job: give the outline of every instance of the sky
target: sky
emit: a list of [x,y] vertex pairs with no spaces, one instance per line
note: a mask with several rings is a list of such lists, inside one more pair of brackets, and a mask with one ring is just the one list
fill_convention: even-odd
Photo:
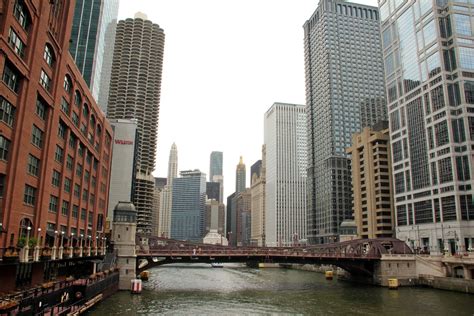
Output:
[[[241,155],[247,169],[247,187],[250,186],[250,166],[261,158],[261,150],[264,134],[264,115],[274,102],[305,104],[305,77],[304,73],[303,24],[317,8],[318,0],[120,0],[119,19],[132,18],[137,11],[147,14],[149,20],[159,25],[165,31],[165,47],[163,67],[155,176],[166,177],[170,147],[174,141],[178,149],[178,170],[199,169],[209,175],[209,160],[211,151],[222,151],[224,158],[223,168],[224,178],[224,200],[235,191],[235,171]],[[360,0],[355,2],[377,6],[376,0]]]

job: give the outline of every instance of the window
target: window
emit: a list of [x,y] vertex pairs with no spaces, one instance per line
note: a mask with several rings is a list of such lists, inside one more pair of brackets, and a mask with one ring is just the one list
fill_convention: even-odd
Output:
[[80,185],[76,184],[74,184],[74,196],[78,198],[80,197],[80,193],[81,189],[80,190]]
[[84,104],[83,109],[83,116],[87,119],[89,115],[89,109],[87,104]]
[[77,90],[75,92],[74,101],[75,105],[79,107],[81,105],[82,101],[81,93]]
[[44,119],[45,121],[47,108],[44,102],[39,98],[37,98],[36,103],[36,113],[43,121]]
[[63,148],[59,147],[61,146],[56,145],[55,156],[55,161],[56,161],[60,163],[62,163],[64,158],[64,152]]
[[76,143],[77,138],[76,137],[73,133],[70,134],[69,143],[69,147],[73,149],[75,149]]
[[25,45],[16,32],[11,28],[10,27],[8,41],[9,44],[18,55],[19,55],[22,59],[24,55]]
[[66,138],[67,126],[62,120],[59,121],[58,130],[58,136],[62,139],[64,140]]
[[86,183],[89,182],[90,177],[90,173],[87,169],[84,174],[84,180]]
[[6,178],[5,174],[0,174],[0,197],[4,197],[3,196],[5,185],[5,178]]
[[43,54],[44,59],[49,66],[52,67],[54,63],[55,59],[54,57],[54,53],[52,47],[48,44],[45,45],[44,56]]
[[2,77],[3,82],[11,89],[17,94],[19,90],[20,76],[19,72],[7,63],[5,63],[4,70]]
[[444,183],[449,182],[453,180],[453,171],[452,166],[451,159],[452,158],[448,157],[438,161],[438,173],[439,175],[440,183]]
[[88,223],[91,224],[92,224],[93,218],[93,212],[89,212],[88,215]]
[[449,142],[448,129],[447,125],[447,121],[442,121],[434,126],[435,133],[436,139],[436,144],[438,147],[441,146],[445,145]]
[[67,156],[66,164],[66,168],[70,170],[74,169],[73,168],[73,157],[70,155]]
[[58,197],[54,196],[55,195],[50,195],[49,210],[50,212],[57,213],[58,209]]
[[78,127],[79,127],[79,117],[77,113],[73,111],[72,114],[72,120],[75,126]]
[[30,20],[29,15],[26,9],[24,4],[22,0],[17,0],[14,7],[14,15],[17,20],[22,27],[27,31],[30,24]]
[[86,216],[87,212],[86,209],[82,208],[81,211],[81,220],[85,220],[87,215]]
[[39,129],[36,125],[33,125],[32,134],[32,143],[36,146],[40,148],[42,148],[43,140],[43,131]]
[[8,156],[10,144],[11,143],[10,140],[9,140],[2,135],[0,135],[0,160],[8,160]]
[[45,70],[41,70],[40,78],[39,83],[48,91],[50,91],[51,84],[51,80],[49,76],[43,71]]
[[69,114],[70,110],[70,105],[63,96],[61,99],[61,110],[67,114]]
[[84,189],[83,192],[83,193],[82,197],[83,201],[87,201],[88,197],[88,190]]
[[64,191],[68,193],[70,193],[71,189],[71,179],[66,177],[65,179],[64,177]]
[[73,205],[72,212],[72,217],[74,218],[78,218],[79,208],[77,205]]
[[6,123],[7,125],[12,126],[14,121],[15,107],[10,103],[2,96],[0,96],[0,120]]
[[40,164],[40,159],[30,154],[29,153],[28,162],[28,173],[35,176],[39,176]]
[[30,205],[35,205],[36,188],[33,187],[28,185],[25,185],[24,198],[24,203]]
[[52,185],[55,187],[59,187],[60,185],[61,173],[56,170],[53,170],[52,177]]
[[65,216],[67,216],[69,213],[69,207],[70,205],[68,201],[63,200],[62,205],[61,214]]
[[65,91],[69,94],[71,93],[72,89],[72,81],[69,75],[65,75],[63,86]]
[[96,177],[94,176],[92,176],[91,184],[92,188],[95,188],[96,184]]
[[77,164],[76,171],[76,175],[80,177],[82,177],[82,173],[83,169],[81,164]]

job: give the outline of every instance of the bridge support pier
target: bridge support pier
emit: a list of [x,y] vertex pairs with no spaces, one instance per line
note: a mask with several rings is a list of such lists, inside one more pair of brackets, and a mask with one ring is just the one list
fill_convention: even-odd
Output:
[[135,240],[136,232],[136,221],[137,213],[134,205],[130,202],[119,202],[116,206],[114,210],[112,241],[117,254],[117,265],[120,269],[119,278],[119,290],[131,290],[131,280],[136,278],[136,244]]

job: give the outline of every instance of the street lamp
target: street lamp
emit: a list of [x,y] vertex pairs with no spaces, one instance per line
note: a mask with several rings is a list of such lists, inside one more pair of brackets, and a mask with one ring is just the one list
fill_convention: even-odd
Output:
[[62,249],[63,245],[63,241],[64,233],[66,232],[62,231],[61,232],[61,239],[60,246]]
[[27,232],[26,245],[24,246],[28,246],[29,249],[29,239],[31,228],[32,230],[31,226],[28,226],[27,228]]
[[37,239],[38,237],[38,243],[37,243],[41,248],[41,230],[42,232],[41,228],[38,228],[37,232],[38,230],[38,235]]

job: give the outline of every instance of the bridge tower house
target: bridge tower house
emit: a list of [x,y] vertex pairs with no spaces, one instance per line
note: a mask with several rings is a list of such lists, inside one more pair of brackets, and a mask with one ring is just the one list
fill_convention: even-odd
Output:
[[119,279],[119,290],[129,290],[131,286],[131,280],[136,278],[136,244],[135,240],[136,236],[137,220],[137,212],[133,203],[120,201],[116,206],[115,205],[113,219],[112,240],[117,256],[117,265],[120,270]]

